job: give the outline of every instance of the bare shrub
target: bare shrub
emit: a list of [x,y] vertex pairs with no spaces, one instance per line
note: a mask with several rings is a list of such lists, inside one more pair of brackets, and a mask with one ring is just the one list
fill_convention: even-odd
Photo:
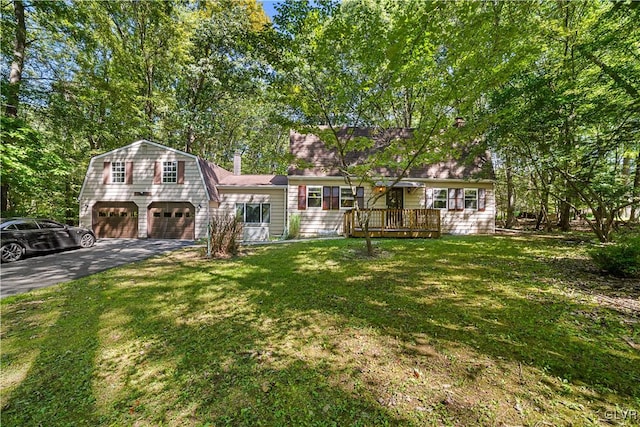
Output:
[[213,257],[227,257],[237,254],[242,240],[243,225],[239,218],[232,216],[217,216],[212,218],[209,226],[210,242],[210,252]]

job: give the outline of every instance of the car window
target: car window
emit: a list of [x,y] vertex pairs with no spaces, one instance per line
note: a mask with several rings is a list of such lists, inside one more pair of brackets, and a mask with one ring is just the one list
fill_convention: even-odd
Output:
[[12,223],[2,227],[2,230],[17,230],[17,228],[15,224]]
[[45,220],[39,220],[38,223],[40,226],[40,228],[46,229],[59,228],[63,228],[64,226],[63,225],[53,221]]
[[19,230],[35,230],[40,229],[35,221],[21,221],[14,223],[15,227]]

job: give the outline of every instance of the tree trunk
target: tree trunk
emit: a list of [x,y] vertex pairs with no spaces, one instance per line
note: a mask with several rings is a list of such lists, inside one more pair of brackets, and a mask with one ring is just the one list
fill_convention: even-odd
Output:
[[17,117],[20,87],[23,69],[26,44],[26,30],[24,10],[24,3],[20,0],[14,0],[14,12],[16,25],[14,45],[13,59],[10,70],[9,83],[6,92],[6,98],[7,102],[5,110],[6,117]]
[[571,217],[571,206],[568,200],[561,201],[560,210],[559,226],[562,231],[566,232],[571,230],[571,223],[570,225]]
[[[634,181],[633,184],[632,197],[636,198],[640,196],[640,152],[636,160]],[[637,216],[639,208],[638,203],[631,205],[629,221],[632,222],[636,221],[638,218]]]
[[[6,91],[6,102],[5,113],[7,117],[13,118],[17,118],[18,112],[20,87],[24,63],[24,59],[26,47],[26,30],[24,10],[24,3],[20,0],[14,0],[14,15],[16,24],[13,59],[10,70],[9,82]],[[0,186],[0,210],[7,213],[9,205],[9,186],[5,181]]]
[[507,216],[505,226],[508,229],[513,228],[516,222],[515,213],[515,190],[513,180],[512,166],[511,155],[507,153],[505,160],[506,186],[507,184]]
[[374,251],[370,233],[369,230],[369,226],[370,212],[363,213],[358,206],[355,207],[356,219],[363,232],[366,244],[367,254],[369,257],[373,257]]

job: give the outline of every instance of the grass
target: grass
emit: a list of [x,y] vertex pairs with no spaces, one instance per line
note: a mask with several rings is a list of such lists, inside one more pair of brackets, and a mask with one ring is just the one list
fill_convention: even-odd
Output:
[[640,406],[640,285],[632,280],[602,278],[591,266],[584,243],[559,238],[478,236],[422,240],[378,240],[376,259],[364,258],[362,240],[332,240],[253,247],[235,259],[214,261],[201,260],[197,249],[189,249],[2,301],[1,356],[2,425],[102,425],[173,426],[242,425],[463,425],[638,425]]

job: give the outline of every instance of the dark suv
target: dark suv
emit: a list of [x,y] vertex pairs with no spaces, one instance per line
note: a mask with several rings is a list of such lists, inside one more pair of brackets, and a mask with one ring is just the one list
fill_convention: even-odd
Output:
[[0,261],[5,262],[11,262],[19,260],[26,254],[38,252],[42,252],[77,247],[87,248],[93,246],[96,240],[94,233],[88,229],[64,225],[48,219],[20,218],[3,219],[0,225]]

